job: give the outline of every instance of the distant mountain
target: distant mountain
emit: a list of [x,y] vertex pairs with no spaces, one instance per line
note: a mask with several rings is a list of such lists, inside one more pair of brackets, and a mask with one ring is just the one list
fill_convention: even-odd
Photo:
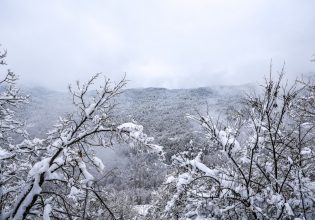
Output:
[[[255,89],[252,85],[246,85],[242,86],[221,86],[207,87],[192,89],[172,89],[156,88],[134,89],[126,89],[116,100],[118,104],[116,111],[117,116],[120,121],[135,121],[143,125],[147,133],[156,138],[159,142],[166,143],[169,139],[173,140],[185,137],[187,133],[192,131],[191,123],[187,121],[185,117],[186,113],[194,114],[198,111],[205,113],[207,108],[214,117],[221,114],[230,106],[236,105],[238,101],[244,92]],[[21,114],[24,120],[27,122],[30,135],[43,137],[46,133],[56,122],[58,117],[73,111],[74,109],[70,95],[65,92],[58,92],[39,87],[22,88],[25,93],[31,95],[30,104],[25,106]]]

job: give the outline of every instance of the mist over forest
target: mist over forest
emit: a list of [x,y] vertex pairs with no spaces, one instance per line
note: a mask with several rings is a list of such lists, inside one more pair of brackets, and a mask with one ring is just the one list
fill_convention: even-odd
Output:
[[293,1],[287,0],[272,1],[240,0],[236,1],[178,0],[145,1],[76,1],[2,0],[0,7],[0,220],[95,220],[310,220],[315,219],[315,31],[315,2],[310,0]]

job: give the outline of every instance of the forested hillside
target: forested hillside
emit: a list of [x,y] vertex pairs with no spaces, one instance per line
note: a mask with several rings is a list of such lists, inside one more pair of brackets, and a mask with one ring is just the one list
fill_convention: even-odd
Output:
[[[69,93],[52,91],[42,88],[17,88],[18,77],[8,69],[1,83],[0,111],[1,146],[0,150],[1,170],[1,219],[231,219],[314,219],[315,176],[314,169],[315,112],[314,97],[314,78],[303,78],[284,84],[284,70],[275,76],[271,72],[262,85],[230,86],[220,86],[203,88],[170,90],[162,88],[124,89],[127,82],[125,78],[115,83],[97,74],[84,83],[77,83],[69,87]],[[0,56],[2,67],[5,63],[6,52]],[[94,83],[104,82],[96,91]]]

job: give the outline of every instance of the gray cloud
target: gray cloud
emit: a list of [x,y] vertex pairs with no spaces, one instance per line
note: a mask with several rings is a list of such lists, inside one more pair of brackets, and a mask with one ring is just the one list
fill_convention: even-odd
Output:
[[205,86],[216,84],[238,84],[260,81],[268,71],[270,60],[273,59],[274,69],[278,71],[285,60],[287,75],[291,79],[302,73],[307,73],[314,70],[314,63],[309,62],[315,51],[315,1],[311,0],[292,1],[294,0],[263,1],[244,0],[234,1],[222,0],[218,1],[202,0],[167,0],[155,1],[151,0],[119,1],[74,1],[48,1],[30,0],[26,1],[10,0],[2,0],[0,4],[0,42],[9,52],[7,60],[11,69],[20,74],[22,83],[33,85],[41,85],[56,89],[64,89],[68,83],[77,79],[84,80],[95,72],[102,72],[115,80],[119,79],[125,71],[132,87],[167,87],[172,88]]

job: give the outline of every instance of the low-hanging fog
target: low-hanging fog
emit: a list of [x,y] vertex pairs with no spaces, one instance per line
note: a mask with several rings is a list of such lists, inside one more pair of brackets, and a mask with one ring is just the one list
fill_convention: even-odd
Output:
[[161,219],[200,220],[239,219],[246,220],[285,219],[306,220],[315,219],[315,14],[315,2],[310,0],[293,1],[249,0],[228,1],[192,0],[78,1],[1,0],[0,8],[0,220],[41,219],[120,219],[140,220]]

